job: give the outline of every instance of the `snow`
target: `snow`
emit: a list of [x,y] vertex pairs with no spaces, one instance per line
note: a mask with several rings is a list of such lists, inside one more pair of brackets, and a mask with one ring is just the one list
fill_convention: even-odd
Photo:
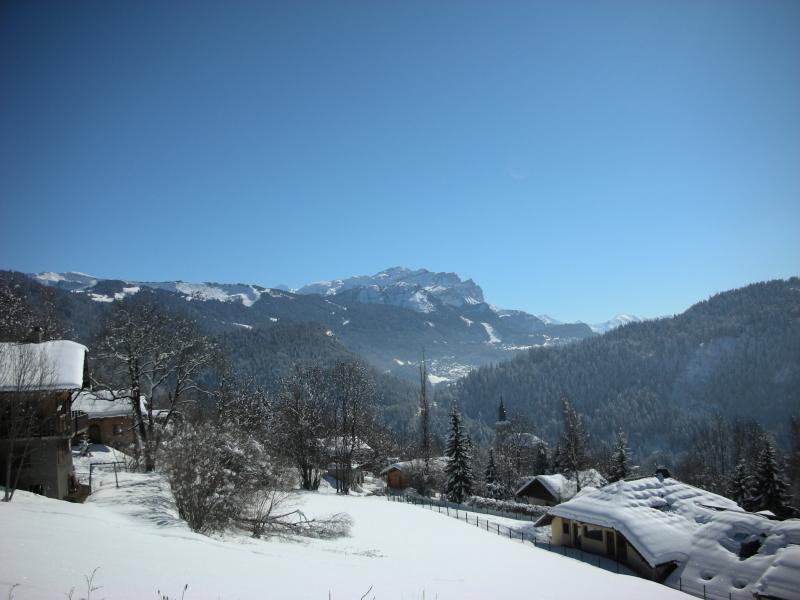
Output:
[[44,272],[36,275],[35,274],[35,278],[44,281],[57,282],[64,281],[65,277],[59,273],[55,272]]
[[18,491],[12,503],[3,507],[3,543],[0,547],[0,595],[17,582],[14,597],[18,600],[61,598],[75,585],[77,597],[85,594],[84,577],[97,568],[94,584],[103,588],[95,595],[110,600],[154,598],[157,590],[177,598],[187,583],[186,600],[228,598],[333,599],[359,598],[372,586],[369,598],[388,599],[434,598],[458,600],[529,597],[534,581],[538,596],[546,600],[571,600],[592,589],[592,598],[622,600],[686,598],[678,592],[638,578],[618,575],[485,531],[431,511],[377,497],[345,497],[332,494],[294,493],[290,501],[310,517],[345,512],[353,518],[351,536],[337,539],[258,540],[234,534],[211,538],[190,532],[178,516],[163,479],[157,474],[122,474],[118,490],[112,474],[97,473],[96,491],[84,505],[66,503]]
[[430,302],[426,293],[422,290],[415,292],[407,302],[413,310],[424,313],[429,313],[435,311],[435,306]]
[[435,385],[439,383],[450,381],[450,379],[446,377],[439,376],[432,374],[428,373],[428,378],[429,382],[433,385]]
[[463,316],[460,316],[461,320],[462,320],[466,323],[468,327],[473,325],[473,321]]
[[536,317],[544,323],[549,325],[553,324],[554,325],[563,324],[563,322],[552,317],[546,314],[537,314]]
[[250,330],[253,329],[253,326],[246,324],[234,322],[232,322],[233,325],[246,329]]
[[[76,394],[73,398],[71,409],[77,411],[81,411],[86,412],[90,419],[122,416],[126,416],[132,413],[131,401],[130,397],[125,396],[126,392],[119,391],[114,394],[107,390],[95,391],[83,391]],[[146,408],[145,396],[140,396],[140,404],[144,412]],[[113,398],[116,394],[117,398]]]
[[88,295],[91,300],[98,302],[105,302],[109,303],[114,301],[113,297],[105,295],[93,293],[89,293]]
[[622,326],[635,322],[640,322],[643,320],[635,315],[621,314],[617,314],[610,320],[602,323],[594,324],[590,324],[589,327],[596,333],[602,334]]
[[392,359],[395,361],[397,365],[402,366],[404,366],[406,363],[403,361],[397,358]]
[[[90,470],[93,470],[92,477],[99,476],[98,464],[122,463],[128,464],[131,460],[129,456],[118,450],[103,444],[90,444],[86,453],[82,456],[80,451],[73,448],[72,455],[72,460],[76,475],[79,481],[84,484],[88,484],[90,476]],[[117,465],[120,470],[124,469],[122,465]],[[94,470],[90,465],[95,464]]]
[[[754,592],[769,589],[775,592],[780,589],[792,589],[794,594],[778,595],[783,598],[800,598],[800,570],[797,570],[797,550],[800,543],[800,523],[797,519],[780,522],[769,520],[759,515],[738,510],[719,511],[709,511],[701,506],[694,510],[694,517],[688,521],[693,528],[687,557],[676,571],[671,574],[667,582],[674,586],[681,584],[699,591],[704,587],[713,594],[724,597],[751,597]],[[742,542],[754,541],[762,542],[758,552],[746,559],[740,558],[739,553]]]
[[800,598],[800,546],[795,545],[779,549],[774,561],[757,583],[756,590],[760,595],[786,598]]
[[122,292],[117,292],[112,296],[90,292],[87,295],[91,300],[99,302],[112,302],[116,300],[121,300],[128,296],[138,293],[142,287],[134,285],[134,286],[123,287]]
[[88,349],[84,346],[75,342],[66,340],[59,340],[39,343],[24,344],[10,343],[0,343],[0,391],[35,390],[69,390],[82,388],[84,381],[84,363]]
[[271,317],[268,319],[272,322],[278,322],[279,319],[275,317]]
[[489,338],[487,343],[498,343],[502,341],[496,334],[496,332],[492,326],[488,323],[482,322],[481,324],[484,328]]
[[[202,300],[215,300],[224,302],[240,301],[244,306],[251,307],[260,297],[261,292],[252,286],[225,286],[225,288],[211,284],[201,284],[195,283],[177,282],[174,290],[191,298]],[[242,291],[234,292],[229,288],[235,288]]]

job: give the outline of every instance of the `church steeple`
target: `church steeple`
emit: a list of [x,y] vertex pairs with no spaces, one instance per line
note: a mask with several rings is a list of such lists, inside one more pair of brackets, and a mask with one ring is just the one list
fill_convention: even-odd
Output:
[[507,422],[507,418],[503,399],[501,395],[498,410],[498,416],[497,423],[503,423]]

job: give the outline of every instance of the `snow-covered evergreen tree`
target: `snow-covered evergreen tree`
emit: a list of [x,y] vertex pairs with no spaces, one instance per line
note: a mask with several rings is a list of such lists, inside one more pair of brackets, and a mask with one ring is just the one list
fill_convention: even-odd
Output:
[[623,431],[619,431],[616,435],[613,447],[611,453],[611,459],[608,476],[608,481],[611,482],[622,480],[628,477],[632,474],[632,469],[630,465],[630,451],[627,444],[627,439]]
[[776,451],[772,441],[768,438],[756,464],[753,485],[753,511],[769,510],[781,519],[792,515],[795,511],[791,506],[791,497],[789,491],[789,486],[783,476],[783,470],[776,455]]
[[504,499],[507,495],[506,488],[498,478],[497,469],[494,456],[494,452],[491,448],[489,451],[489,456],[484,475],[485,486],[486,490],[486,496],[495,499]]
[[736,466],[730,478],[727,489],[727,495],[739,505],[746,510],[750,510],[752,505],[753,493],[753,478],[746,460],[742,458]]
[[450,415],[450,430],[447,441],[445,452],[448,459],[445,469],[446,477],[445,494],[450,501],[461,503],[473,493],[473,475],[471,467],[471,442],[462,425],[460,412],[454,402]]

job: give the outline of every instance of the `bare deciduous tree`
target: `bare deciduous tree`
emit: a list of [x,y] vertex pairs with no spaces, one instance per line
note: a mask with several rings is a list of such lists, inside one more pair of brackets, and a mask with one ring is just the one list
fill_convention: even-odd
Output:
[[334,460],[337,476],[337,493],[348,494],[353,484],[352,479],[355,453],[362,448],[370,432],[374,428],[373,415],[374,390],[366,369],[362,364],[355,362],[342,362],[334,366],[332,377],[334,392],[333,433]]
[[316,367],[298,368],[283,381],[276,407],[276,411],[278,439],[283,451],[298,470],[301,488],[308,490],[316,490],[319,486],[323,461],[323,447],[329,432],[327,417],[329,402],[329,391],[326,385],[323,371]]
[[3,501],[10,502],[19,483],[19,479],[26,461],[30,458],[35,446],[34,438],[42,433],[56,417],[56,411],[50,412],[45,404],[45,396],[42,392],[50,387],[54,378],[54,370],[45,353],[28,344],[0,343],[0,381],[3,385],[0,389],[0,443],[2,447],[3,476],[4,494]]
[[[145,300],[128,304],[121,302],[115,306],[97,343],[101,377],[98,387],[108,389],[115,398],[126,398],[130,401],[134,419],[134,453],[144,459],[145,471],[154,470],[157,452],[161,439],[161,430],[168,426],[179,408],[193,391],[198,391],[197,379],[200,374],[214,363],[217,355],[216,347],[208,338],[200,333],[194,323],[186,319],[165,313],[152,302]],[[155,410],[156,401],[166,404],[164,410]],[[147,400],[143,408],[140,399],[143,395]]]

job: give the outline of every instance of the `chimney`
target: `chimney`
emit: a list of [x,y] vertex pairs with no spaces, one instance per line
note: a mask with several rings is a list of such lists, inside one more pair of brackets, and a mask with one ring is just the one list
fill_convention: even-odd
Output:
[[662,483],[664,479],[671,477],[669,470],[664,466],[658,466],[655,472],[655,475]]

